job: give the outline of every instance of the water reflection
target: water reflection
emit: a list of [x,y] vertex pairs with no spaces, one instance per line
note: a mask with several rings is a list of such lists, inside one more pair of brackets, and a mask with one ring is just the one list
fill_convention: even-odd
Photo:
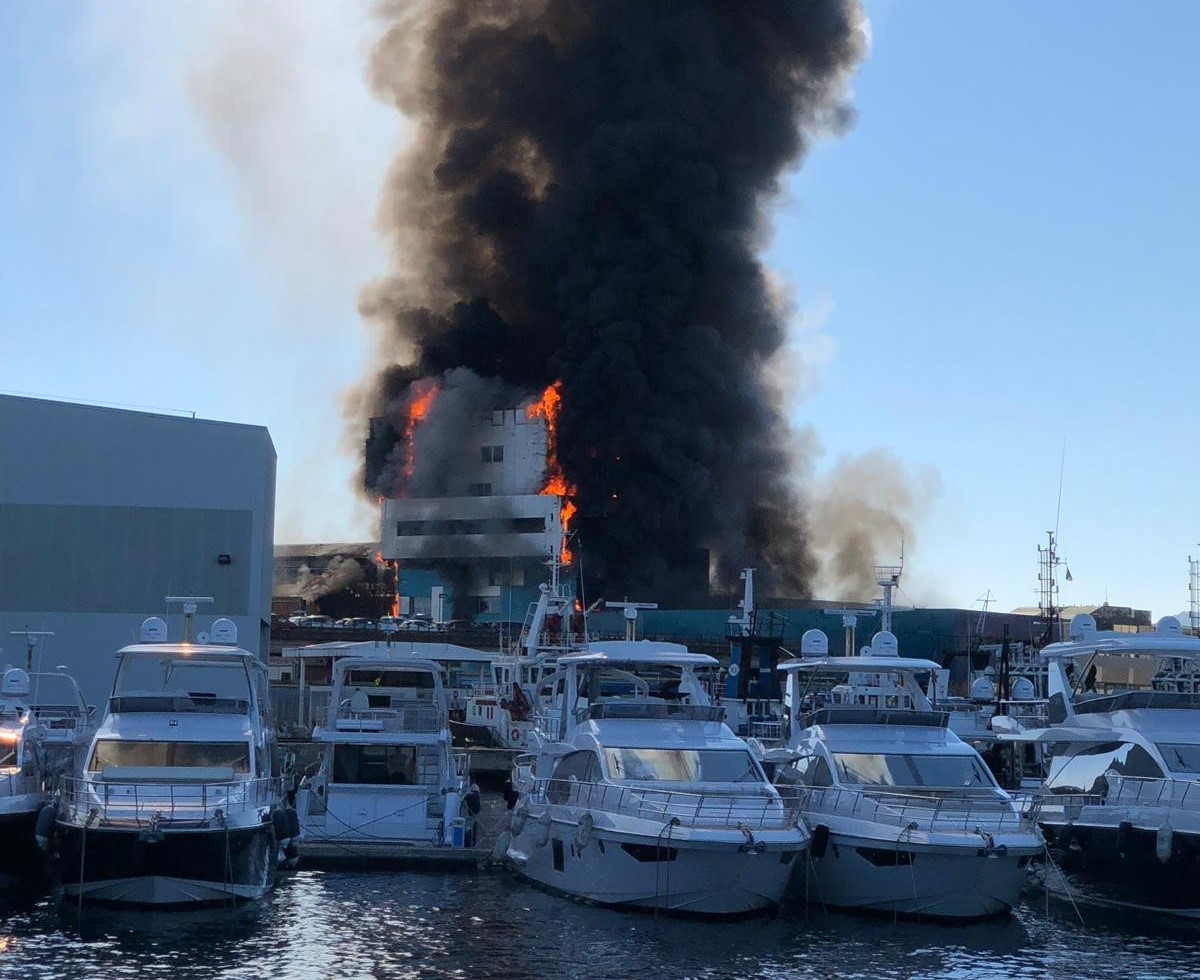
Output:
[[755,978],[964,978],[1191,977],[1200,972],[1196,927],[1156,919],[1133,926],[1127,914],[1085,908],[1081,925],[1071,905],[1034,896],[1009,919],[965,926],[933,925],[792,908],[775,915],[735,922],[682,921],[588,907],[540,891],[505,874],[368,874],[300,872],[290,878],[266,901],[234,909],[175,912],[105,910],[44,901],[32,906],[0,908],[0,977],[65,980],[73,978],[276,978],[497,978],[540,977]]

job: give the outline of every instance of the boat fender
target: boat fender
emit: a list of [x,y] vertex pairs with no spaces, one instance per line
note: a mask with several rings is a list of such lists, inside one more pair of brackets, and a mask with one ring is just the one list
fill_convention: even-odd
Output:
[[54,831],[56,814],[55,806],[46,803],[40,810],[37,817],[35,829],[35,839],[38,846],[43,851],[47,849]]
[[581,855],[590,843],[592,839],[594,831],[594,819],[590,813],[586,812],[579,817],[574,843],[576,855]]
[[528,816],[528,810],[523,799],[521,800],[513,810],[510,817],[510,828],[511,832],[514,837],[519,836],[522,832],[525,826]]
[[826,852],[829,839],[830,831],[828,825],[820,824],[814,828],[810,845],[810,854],[815,859],[819,859],[823,857]]
[[1132,841],[1132,825],[1130,821],[1121,821],[1118,827],[1117,842],[1117,851],[1123,855],[1129,852]]
[[541,848],[549,844],[552,820],[549,809],[545,809],[535,820],[536,828],[534,835],[533,844],[535,848]]
[[1156,834],[1156,855],[1160,863],[1166,864],[1171,859],[1173,850],[1173,830],[1169,827],[1164,827],[1159,828]]

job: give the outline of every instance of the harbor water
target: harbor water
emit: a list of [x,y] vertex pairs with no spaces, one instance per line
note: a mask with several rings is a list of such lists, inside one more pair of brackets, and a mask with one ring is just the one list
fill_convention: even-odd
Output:
[[301,870],[287,877],[267,900],[234,908],[187,911],[121,911],[45,900],[30,907],[0,906],[0,977],[27,980],[114,978],[182,980],[296,978],[360,980],[387,978],[753,978],[1084,978],[1182,978],[1200,975],[1200,925],[1085,907],[1081,924],[1072,905],[1032,892],[1009,918],[963,926],[927,924],[790,907],[775,914],[730,922],[670,919],[587,906],[538,890],[506,872],[330,872]]

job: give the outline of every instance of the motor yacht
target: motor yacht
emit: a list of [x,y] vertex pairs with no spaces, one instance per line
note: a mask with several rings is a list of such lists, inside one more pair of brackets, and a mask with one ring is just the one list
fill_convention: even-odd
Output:
[[313,857],[327,860],[398,856],[397,845],[413,848],[461,847],[472,845],[471,818],[462,805],[467,789],[467,754],[452,752],[446,693],[437,663],[412,657],[345,657],[334,663],[333,692],[325,725],[314,728],[313,740],[325,748],[316,774],[302,782],[297,798],[303,860]]
[[1200,637],[1185,635],[1177,618],[1165,617],[1148,633],[1100,631],[1091,615],[1074,616],[1067,640],[1044,646],[1049,698],[1047,724],[1041,727],[1005,726],[1003,738],[1044,746],[1051,752],[1043,784],[1039,818],[1051,850],[1066,871],[1107,899],[1200,916]]
[[514,782],[523,794],[513,813],[507,856],[522,876],[553,890],[600,904],[712,915],[745,913],[775,905],[782,898],[794,865],[801,860],[810,838],[796,811],[780,797],[746,744],[723,723],[721,708],[713,706],[695,672],[717,666],[715,660],[678,645],[645,641],[614,641],[559,658],[557,675],[547,679],[553,694],[540,709],[533,753],[518,758]]
[[936,710],[919,683],[939,668],[933,661],[899,657],[895,634],[881,630],[858,656],[829,657],[826,634],[810,629],[801,640],[802,658],[783,664],[791,713],[787,748],[766,753],[765,759],[776,764],[776,784],[799,791],[801,811],[813,834],[811,859],[793,883],[794,891],[826,906],[955,920],[979,918],[1008,911],[1017,900],[1030,860],[1042,853],[1043,842],[1034,820],[1000,787],[977,752],[947,728],[947,713]]
[[297,814],[286,806],[280,760],[270,719],[266,667],[257,655],[238,647],[236,626],[228,619],[215,620],[210,632],[192,636],[195,600],[186,601],[184,641],[168,642],[165,621],[154,616],[142,623],[140,642],[118,650],[114,689],[80,775],[64,781],[57,819],[60,856],[59,872],[67,896],[124,904],[179,905],[261,898],[273,885],[278,867],[298,835]]
[[31,673],[17,667],[7,667],[0,675],[0,888],[36,888],[46,867],[47,846],[53,825],[52,795],[56,779],[73,772],[79,753],[89,738],[89,710],[77,684],[66,673]]

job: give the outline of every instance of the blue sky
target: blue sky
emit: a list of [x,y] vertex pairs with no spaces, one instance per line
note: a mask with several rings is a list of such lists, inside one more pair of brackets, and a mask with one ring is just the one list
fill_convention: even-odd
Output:
[[[1171,613],[1187,608],[1187,556],[1200,554],[1192,488],[1200,486],[1192,376],[1195,364],[1193,277],[1200,203],[1197,59],[1200,6],[1190,3],[896,0],[869,4],[873,49],[853,81],[857,123],[844,137],[822,141],[790,181],[768,257],[801,310],[795,341],[807,365],[796,377],[795,421],[819,450],[812,465],[814,494],[841,462],[883,449],[914,494],[903,600],[969,606],[990,589],[1000,610],[1036,602],[1036,546],[1056,523],[1074,581],[1062,584],[1064,602],[1110,601]],[[0,390],[185,411],[269,426],[279,453],[279,540],[369,537],[371,514],[348,491],[354,466],[342,409],[346,391],[379,355],[354,306],[358,289],[388,266],[371,224],[378,189],[405,129],[398,115],[372,101],[362,80],[365,52],[377,29],[362,4],[193,2],[61,2],[0,4],[0,214]],[[1065,444],[1061,519],[1055,512]]]

